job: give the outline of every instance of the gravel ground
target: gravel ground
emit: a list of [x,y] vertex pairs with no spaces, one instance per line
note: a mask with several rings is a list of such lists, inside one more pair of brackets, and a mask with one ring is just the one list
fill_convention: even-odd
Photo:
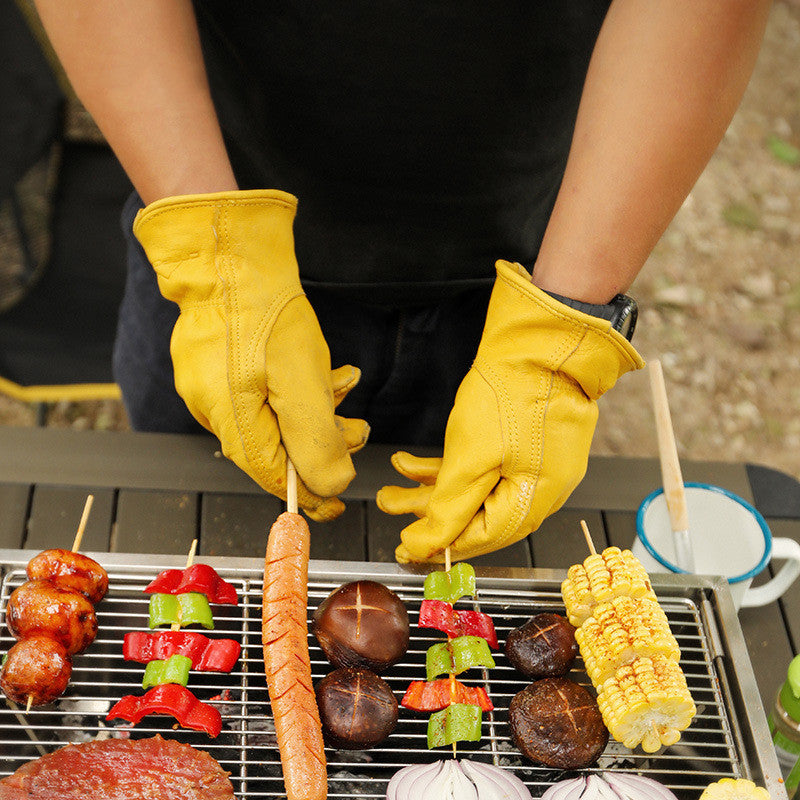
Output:
[[[630,291],[643,308],[634,343],[646,359],[662,359],[680,456],[689,459],[755,462],[783,470],[800,479],[800,245],[800,51],[800,0],[783,0],[774,5],[759,62],[743,102],[716,154]],[[651,456],[657,452],[647,370],[625,376],[601,402],[600,420],[592,450],[596,454]],[[127,426],[123,409],[116,403],[57,404],[47,411],[47,425],[121,430]],[[0,396],[0,425],[35,425],[34,410]]]

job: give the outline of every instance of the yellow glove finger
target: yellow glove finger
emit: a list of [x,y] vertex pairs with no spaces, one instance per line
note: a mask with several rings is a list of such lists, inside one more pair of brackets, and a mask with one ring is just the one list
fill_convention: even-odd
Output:
[[492,488],[497,483],[497,473],[491,473],[477,477],[467,485],[455,486],[451,487],[440,483],[434,488],[428,502],[427,515],[408,526],[401,533],[402,543],[411,560],[417,562],[427,562],[435,557],[437,561],[447,547],[451,545],[481,511],[483,504]]
[[442,462],[442,458],[426,457],[418,457],[404,451],[398,451],[392,455],[391,462],[396,471],[408,479],[424,485],[433,485],[436,481]]
[[393,486],[384,486],[378,492],[376,496],[377,505],[383,512],[394,515],[399,515],[411,513],[419,517],[424,517],[434,486],[405,487]]
[[358,383],[361,377],[361,370],[351,365],[345,365],[336,369],[331,371],[331,383],[334,400],[334,406],[337,407],[347,395]]
[[348,453],[353,453],[363,448],[369,437],[370,427],[366,421],[358,418],[347,418],[336,415],[334,418],[336,426],[342,437]]

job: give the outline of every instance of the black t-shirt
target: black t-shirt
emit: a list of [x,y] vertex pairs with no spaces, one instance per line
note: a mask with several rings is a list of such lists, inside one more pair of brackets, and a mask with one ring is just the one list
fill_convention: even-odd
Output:
[[444,0],[421,3],[391,0],[236,2],[195,1],[212,90],[240,188],[280,188],[299,196],[295,244],[304,282],[346,287],[351,296],[393,304],[426,302],[461,288],[492,280],[497,257],[533,264],[561,180],[589,58],[610,0],[533,0],[505,3]]

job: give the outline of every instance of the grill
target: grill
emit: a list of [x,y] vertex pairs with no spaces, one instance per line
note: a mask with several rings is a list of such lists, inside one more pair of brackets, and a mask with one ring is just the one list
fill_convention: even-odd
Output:
[[[122,642],[125,632],[147,629],[148,599],[143,587],[162,569],[181,566],[179,558],[118,554],[91,554],[109,570],[110,592],[97,608],[100,635],[86,653],[75,658],[71,682],[58,702],[28,712],[5,703],[0,710],[0,776],[8,775],[24,763],[68,743],[113,736],[147,737],[159,733],[207,751],[230,773],[237,798],[279,798],[285,796],[261,657],[261,561],[256,559],[203,558],[238,588],[240,603],[238,607],[213,606],[216,628],[207,635],[239,638],[243,646],[241,659],[230,675],[191,672],[189,686],[199,699],[216,705],[223,715],[223,732],[216,738],[177,728],[171,716],[149,716],[136,726],[104,721],[111,704],[126,694],[141,694],[144,665],[122,660]],[[678,744],[654,755],[629,750],[611,740],[595,769],[625,770],[648,775],[669,786],[681,798],[694,799],[708,783],[723,777],[746,777],[766,786],[774,798],[785,797],[749,660],[726,586],[701,578],[655,576],[654,586],[682,650],[681,664],[699,713]],[[329,798],[383,798],[389,778],[404,765],[450,757],[450,750],[428,751],[426,745],[427,715],[401,710],[399,725],[382,746],[365,751],[328,751]],[[333,590],[346,581],[365,578],[381,581],[399,594],[409,610],[412,632],[411,644],[405,658],[382,675],[399,699],[411,680],[424,679],[425,650],[443,635],[416,628],[424,575],[392,564],[311,561],[309,579],[309,613]],[[535,796],[569,773],[537,766],[523,760],[509,740],[508,711],[509,700],[529,682],[512,668],[500,652],[495,669],[464,673],[464,683],[484,685],[496,706],[494,713],[484,714],[482,741],[459,744],[459,755],[496,764],[519,775]],[[510,630],[540,611],[564,611],[558,587],[565,574],[552,570],[478,570],[478,597],[473,606],[493,616],[502,644]],[[11,591],[23,582],[30,551],[0,550],[0,624],[0,653],[14,644],[5,626],[5,607]],[[312,669],[315,682],[332,669],[310,635]],[[586,686],[589,682],[579,662],[570,677]]]

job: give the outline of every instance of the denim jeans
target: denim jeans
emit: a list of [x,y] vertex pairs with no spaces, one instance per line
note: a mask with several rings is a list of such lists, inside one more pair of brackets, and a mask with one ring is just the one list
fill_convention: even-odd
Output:
[[[471,365],[480,339],[491,289],[490,285],[464,290],[434,305],[399,308],[386,308],[353,301],[345,293],[311,286],[304,287],[327,341],[333,367],[349,363],[362,369],[361,382],[339,406],[338,412],[344,416],[365,418],[371,426],[370,441],[402,445],[442,445],[446,423],[458,386]],[[113,363],[114,376],[121,388],[131,426],[137,430],[165,432],[200,432],[200,428],[175,390],[168,342],[179,311],[176,305],[160,296],[155,274],[132,231],[133,218],[143,203],[134,193],[125,205],[121,221],[127,241],[128,268],[125,291],[120,311]]]

